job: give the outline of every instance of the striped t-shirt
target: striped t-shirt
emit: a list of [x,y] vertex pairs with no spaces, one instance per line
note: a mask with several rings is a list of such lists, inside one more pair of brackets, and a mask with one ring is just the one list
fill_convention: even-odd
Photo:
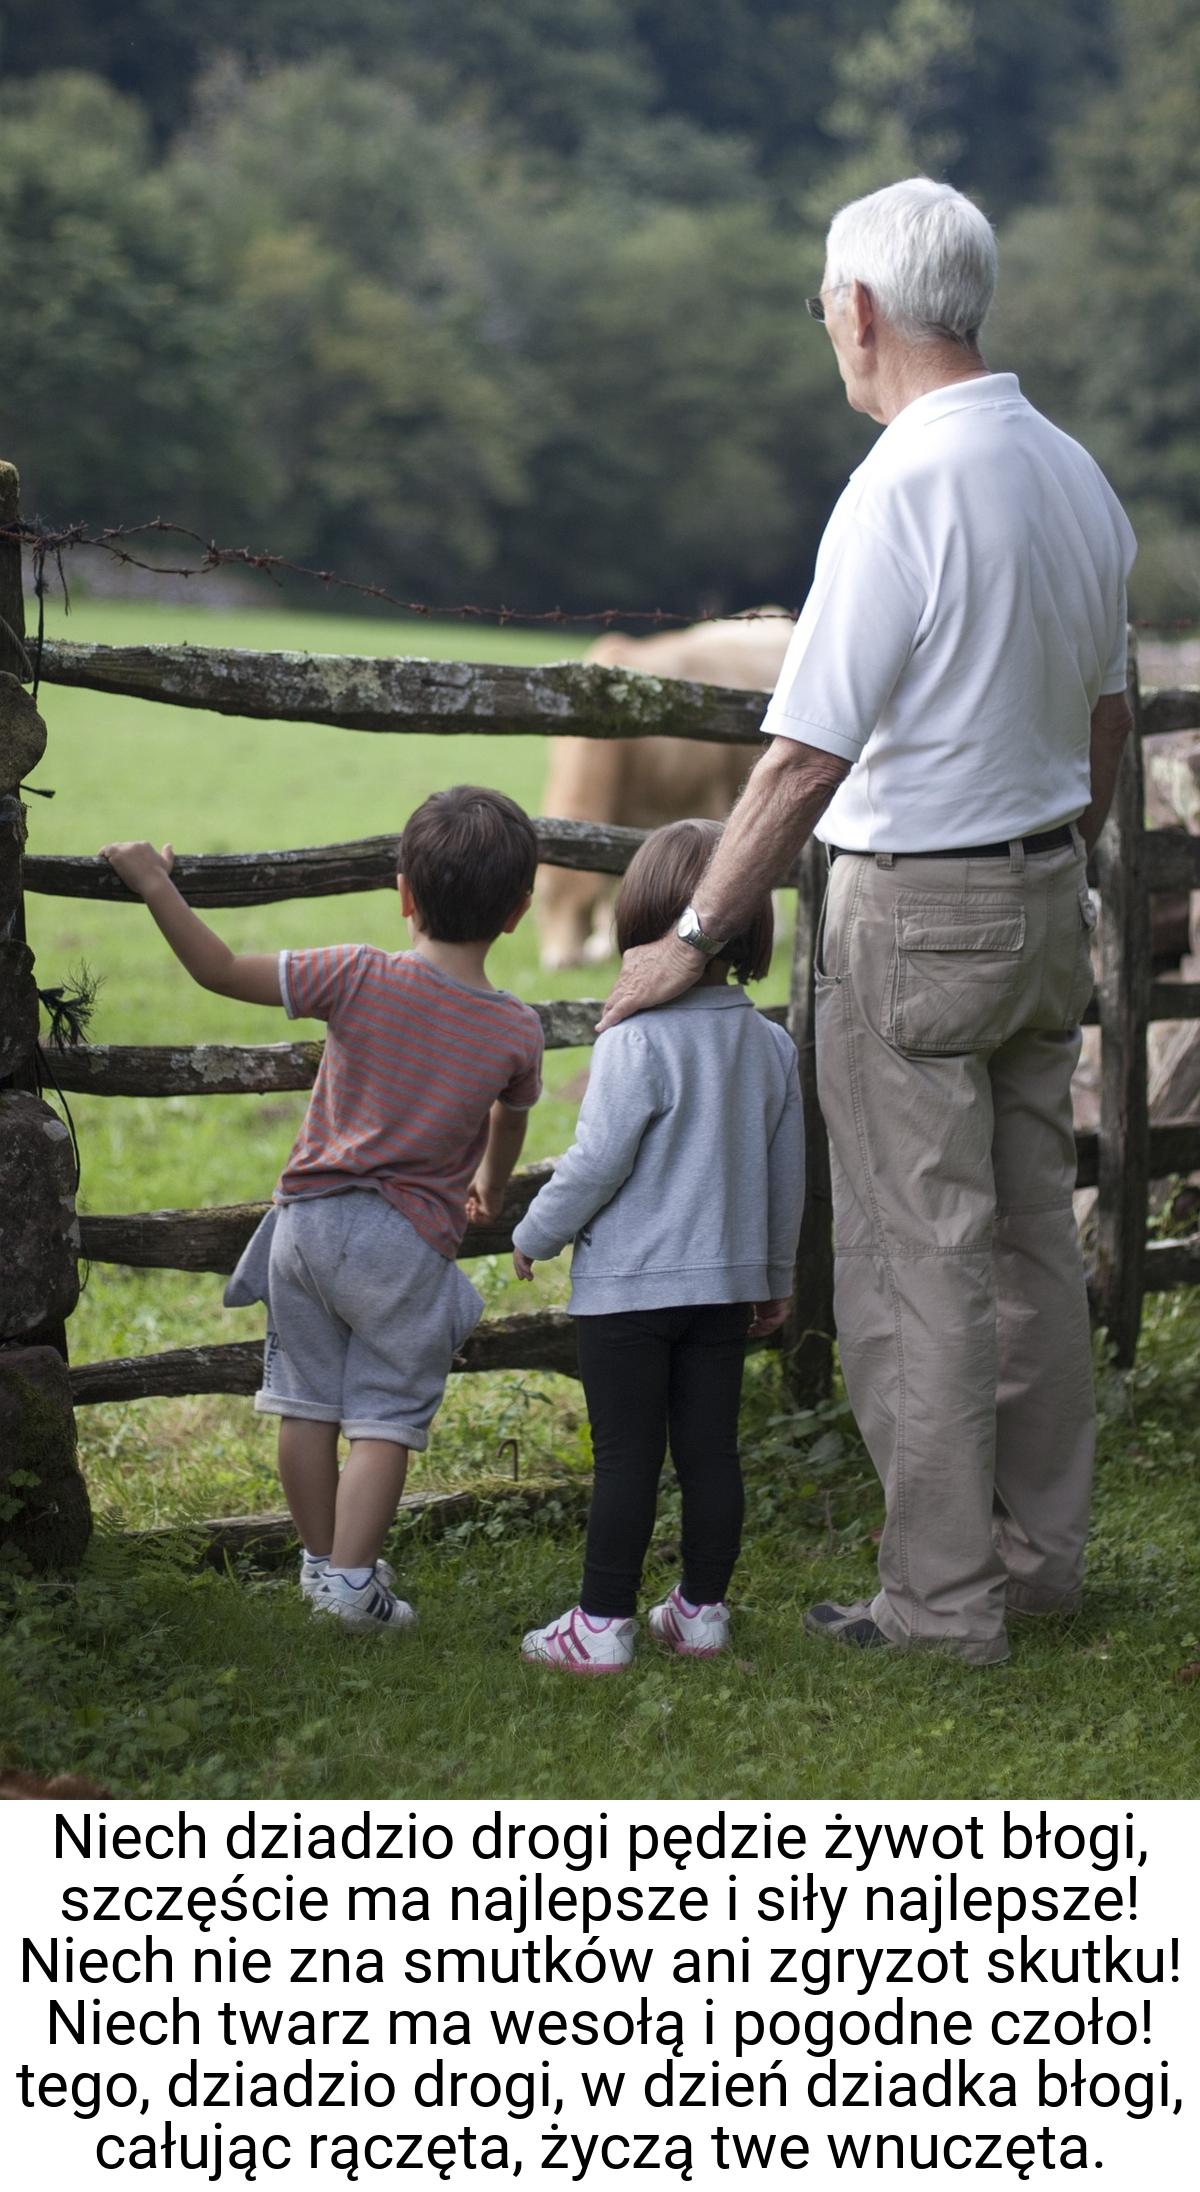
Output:
[[540,1095],[543,1036],[537,1014],[507,992],[472,988],[411,952],[391,955],[373,946],[357,945],[280,953],[280,991],[290,1018],[316,1017],[328,1022],[324,1052],[304,1122],[276,1189],[276,1200],[288,1200],[369,1188],[386,1197],[437,1252],[453,1259],[465,1231],[465,1196],[486,1145],[490,1107],[498,1099],[513,1110],[529,1109]]

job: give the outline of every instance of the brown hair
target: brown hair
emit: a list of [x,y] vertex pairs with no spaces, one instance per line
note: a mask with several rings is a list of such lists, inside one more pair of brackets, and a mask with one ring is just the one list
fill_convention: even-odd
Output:
[[502,792],[464,784],[432,795],[410,817],[400,842],[398,864],[416,904],[422,928],[432,940],[457,943],[495,939],[533,887],[538,857],[537,837],[526,813]]
[[[668,825],[652,833],[639,848],[623,880],[616,907],[616,940],[620,952],[658,940],[683,914],[710,863],[722,835],[722,825],[714,820],[687,819]],[[724,944],[719,956],[728,962],[740,982],[759,980],[768,972],[774,940],[773,904],[767,892],[743,933]]]

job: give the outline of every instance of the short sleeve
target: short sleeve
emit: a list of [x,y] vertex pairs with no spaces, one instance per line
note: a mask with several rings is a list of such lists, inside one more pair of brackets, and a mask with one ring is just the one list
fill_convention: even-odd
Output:
[[542,1092],[542,1063],[544,1040],[539,1022],[532,1033],[526,1062],[501,1092],[499,1100],[509,1109],[516,1111],[530,1110],[537,1102]]
[[1128,659],[1127,602],[1126,587],[1121,586],[1118,615],[1109,659],[1105,667],[1100,686],[1100,695],[1124,694],[1128,683]]
[[855,763],[875,728],[915,644],[926,605],[923,579],[859,511],[836,511],[821,547],[813,582],[796,627],[762,727],[765,737],[787,736]]
[[354,945],[280,952],[280,985],[287,1017],[329,1020],[358,987],[368,954],[368,946]]

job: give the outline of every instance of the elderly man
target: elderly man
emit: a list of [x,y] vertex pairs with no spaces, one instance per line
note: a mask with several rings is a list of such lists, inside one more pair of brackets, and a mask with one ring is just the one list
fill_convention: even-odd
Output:
[[818,825],[832,862],[817,972],[818,1081],[833,1163],[838,1337],[848,1394],[886,1493],[877,1596],[868,1604],[812,1607],[806,1627],[855,1646],[944,1646],[975,1665],[1007,1658],[1006,1613],[1066,1613],[1078,1605],[1090,1500],[1094,1423],[1087,1302],[1072,1205],[1075,1166],[1070,1087],[1091,980],[1085,858],[1104,821],[1131,718],[1125,697],[1126,582],[1136,544],[1122,510],[1092,458],[1027,404],[1012,373],[990,373],[977,344],[996,278],[994,236],[980,211],[950,187],[914,178],[845,207],[831,224],[822,290],[808,308],[826,327],[850,403],[886,428],[839,498],[821,545],[813,583],[764,723],[767,746],[679,932],[630,957],[600,1025],[682,992]]

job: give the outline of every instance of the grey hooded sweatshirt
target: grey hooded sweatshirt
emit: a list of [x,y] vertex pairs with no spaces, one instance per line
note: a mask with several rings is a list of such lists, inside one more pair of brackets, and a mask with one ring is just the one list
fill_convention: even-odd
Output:
[[622,1022],[599,1037],[573,1144],[514,1231],[514,1245],[533,1261],[554,1257],[573,1239],[571,1312],[578,1315],[700,1304],[780,1299],[790,1294],[804,1197],[804,1132],[796,1053],[788,1032],[759,1015],[741,987],[702,986],[667,1004]]

